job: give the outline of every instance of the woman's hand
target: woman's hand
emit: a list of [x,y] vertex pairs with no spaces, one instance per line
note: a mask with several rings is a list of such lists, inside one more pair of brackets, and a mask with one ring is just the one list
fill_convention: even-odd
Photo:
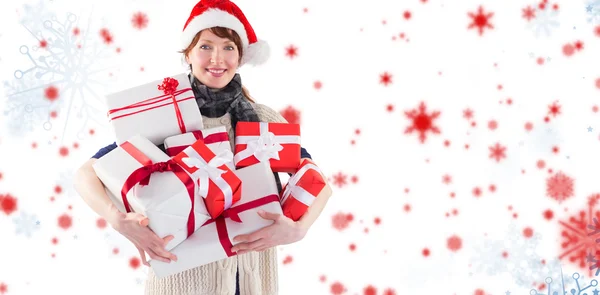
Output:
[[138,213],[132,212],[126,214],[121,212],[118,212],[116,217],[112,220],[111,224],[115,230],[116,230],[133,243],[139,251],[141,259],[144,265],[150,266],[146,259],[145,252],[149,254],[150,258],[168,263],[172,260],[177,262],[177,257],[165,249],[166,244],[172,240],[174,236],[170,235],[161,239],[152,230],[147,227],[149,223],[148,218]]
[[232,247],[232,252],[236,252],[238,255],[246,253],[250,251],[262,251],[275,246],[288,244],[296,242],[302,239],[305,235],[307,231],[302,225],[281,214],[270,213],[259,209],[258,214],[264,219],[276,221],[271,225],[266,227],[252,233],[243,235],[239,235],[233,238],[233,242],[238,244]]

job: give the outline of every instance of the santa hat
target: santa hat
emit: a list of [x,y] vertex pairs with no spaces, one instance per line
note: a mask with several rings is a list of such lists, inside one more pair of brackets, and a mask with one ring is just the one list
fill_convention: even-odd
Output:
[[190,44],[197,33],[205,29],[213,27],[222,27],[230,29],[236,32],[241,38],[243,49],[243,55],[240,65],[246,64],[257,65],[261,64],[267,61],[270,52],[268,44],[264,41],[258,40],[252,27],[238,6],[228,0],[200,0],[194,7],[184,27],[181,37],[181,44],[182,48],[187,48]]

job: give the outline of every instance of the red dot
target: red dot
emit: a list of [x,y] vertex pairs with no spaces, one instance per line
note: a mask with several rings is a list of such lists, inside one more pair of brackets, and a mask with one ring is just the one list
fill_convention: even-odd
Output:
[[51,111],[50,113],[50,117],[53,118],[57,118],[57,111]]
[[89,132],[90,135],[94,135],[95,131],[94,129],[90,129]]
[[80,146],[79,145],[77,142],[73,144],[73,148],[76,149]]
[[488,127],[490,130],[494,130],[497,129],[498,125],[497,121],[493,120],[492,120],[488,123]]
[[403,15],[406,20],[407,18],[407,20],[411,18],[411,12],[409,11],[405,11]]
[[543,214],[544,218],[548,220],[548,221],[553,219],[553,215],[554,215],[553,211],[549,209],[548,209],[543,212]]
[[96,222],[97,227],[102,229],[106,227],[107,225],[107,223],[105,219],[101,218],[99,218]]
[[596,78],[595,84],[596,88],[600,89],[600,78],[598,78],[597,80]]
[[575,48],[574,46],[570,44],[567,44],[563,46],[563,53],[567,56],[572,56],[575,50]]
[[524,229],[523,233],[526,238],[531,238],[533,235],[533,230],[529,227],[528,227]]
[[430,250],[426,248],[422,250],[422,255],[426,257],[428,257],[430,254]]
[[58,238],[54,237],[55,238],[52,238],[51,242],[53,245],[57,245],[58,243]]
[[525,122],[525,128],[527,131],[531,131],[533,128],[533,124],[531,122],[527,122],[526,124]]
[[474,293],[474,295],[486,295],[484,290],[480,289],[476,289]]
[[407,213],[408,212],[411,210],[411,206],[409,204],[405,204],[404,209]]
[[545,161],[543,160],[538,160],[536,164],[537,168],[542,169],[546,168],[545,167]]
[[114,255],[117,255],[119,253],[119,249],[117,248],[113,248],[112,252],[113,252]]
[[49,86],[44,90],[44,94],[46,98],[52,102],[58,98],[59,94],[59,89],[54,86]]
[[331,290],[330,290],[333,295],[339,295],[345,292],[346,292],[346,288],[340,282],[336,282],[331,285]]
[[448,249],[449,249],[454,252],[457,252],[462,246],[462,242],[461,238],[455,235],[448,238],[447,245]]
[[15,211],[17,210],[17,199],[8,194],[4,195],[0,195],[0,210],[4,212],[7,216],[11,214]]
[[353,243],[349,245],[350,252],[351,251],[355,251],[356,249],[356,245]]
[[134,257],[129,260],[129,266],[134,269],[136,269],[140,266],[141,262],[139,258],[138,257]]
[[58,226],[65,230],[69,229],[72,225],[72,217],[66,214],[62,214],[58,219]]
[[349,213],[346,215],[346,220],[350,222],[354,220],[353,214]]
[[69,151],[67,147],[61,147],[59,150],[59,154],[64,157],[66,157],[68,155]]
[[503,259],[504,258],[507,258],[508,256],[508,252],[504,251],[502,254]]
[[319,280],[321,282],[326,282],[326,276],[324,275],[320,275]]
[[56,194],[58,194],[62,193],[62,189],[61,186],[57,185],[58,186],[55,186],[54,190]]
[[374,222],[377,226],[378,225],[381,223],[381,219],[378,217],[377,216],[374,220]]

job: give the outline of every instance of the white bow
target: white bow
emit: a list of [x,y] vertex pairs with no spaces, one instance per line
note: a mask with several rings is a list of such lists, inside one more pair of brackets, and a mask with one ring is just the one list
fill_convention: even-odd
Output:
[[283,150],[283,146],[275,140],[275,134],[269,131],[261,134],[257,140],[253,140],[248,142],[248,149],[252,151],[255,157],[261,162],[268,162],[271,158],[274,159],[279,160],[279,152]]
[[225,170],[219,169],[220,166],[226,163],[230,162],[233,156],[232,152],[228,150],[223,150],[217,155],[208,162],[201,158],[191,157],[182,158],[182,162],[191,168],[192,166],[199,169],[193,173],[193,176],[197,177],[199,181],[198,192],[201,197],[206,198],[208,194],[209,183],[209,179],[215,181],[220,178],[222,174],[228,172]]

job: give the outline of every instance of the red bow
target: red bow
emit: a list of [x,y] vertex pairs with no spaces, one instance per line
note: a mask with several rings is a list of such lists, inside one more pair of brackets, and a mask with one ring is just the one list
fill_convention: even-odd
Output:
[[167,95],[171,95],[176,91],[179,84],[179,83],[176,79],[170,77],[164,78],[162,85],[158,85],[158,90],[162,90]]

